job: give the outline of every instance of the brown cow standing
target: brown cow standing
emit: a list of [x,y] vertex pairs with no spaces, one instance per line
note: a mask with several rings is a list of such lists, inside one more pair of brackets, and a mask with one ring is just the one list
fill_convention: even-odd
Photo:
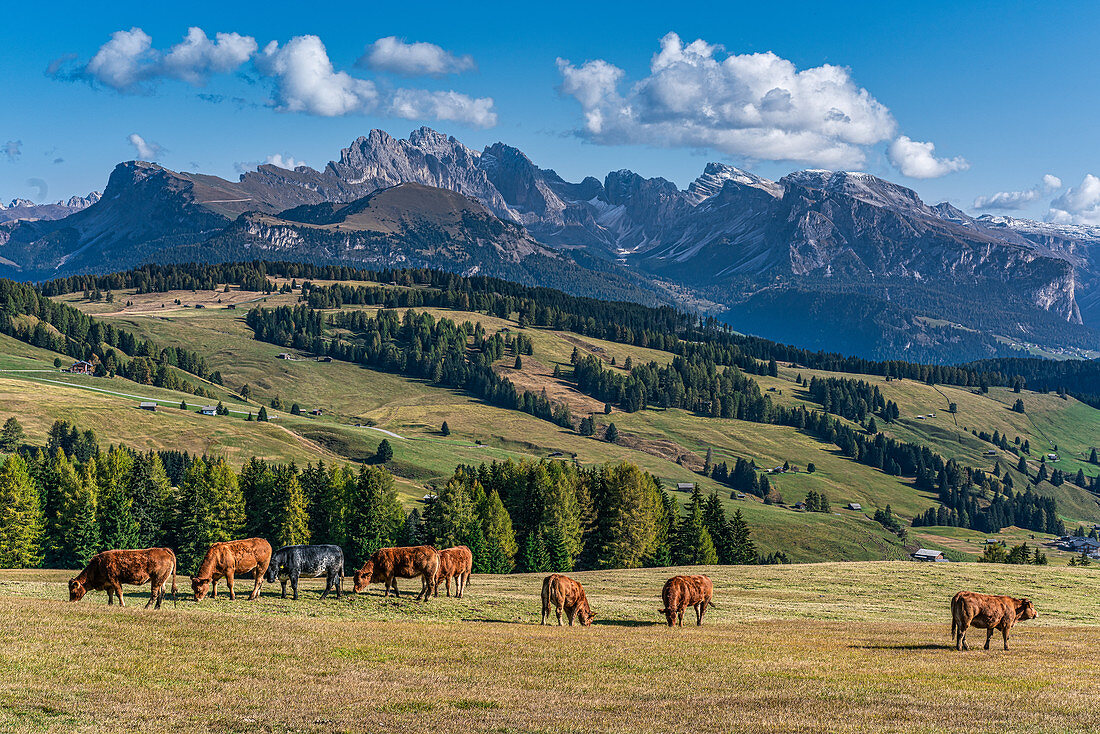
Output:
[[987,630],[987,638],[984,649],[989,650],[992,636],[995,630],[1000,630],[1003,636],[1004,650],[1008,650],[1007,642],[1010,630],[1016,622],[1037,618],[1037,613],[1031,601],[1027,599],[1018,599],[1008,596],[987,595],[973,592],[960,591],[952,599],[952,635],[954,636],[957,650],[969,650],[964,637],[969,626]]
[[255,600],[259,595],[260,589],[272,555],[272,549],[269,543],[260,537],[241,540],[215,543],[209,549],[196,574],[192,577],[191,582],[196,601],[201,601],[212,586],[212,598],[216,600],[216,589],[218,580],[224,577],[229,590],[230,599],[235,601],[234,584],[235,574],[254,573],[254,587],[249,596],[249,600]]
[[446,583],[447,595],[450,598],[450,582],[454,577],[456,585],[456,598],[462,598],[467,583],[472,572],[472,552],[464,545],[446,549],[440,552],[440,562],[439,573],[434,586],[434,596],[438,596],[438,586],[442,583]]
[[165,593],[164,587],[168,577],[172,578],[171,590],[174,596],[177,590],[175,578],[176,558],[172,550],[165,548],[150,548],[127,550],[108,550],[95,555],[80,574],[69,581],[70,601],[80,601],[88,591],[107,589],[109,605],[113,604],[116,594],[121,607],[125,606],[121,584],[142,586],[148,581],[151,585],[151,596],[145,608],[155,603],[155,608],[159,609]]
[[546,624],[552,605],[556,611],[558,626],[562,626],[562,613],[564,609],[569,621],[569,625],[573,627],[574,617],[577,616],[582,626],[590,626],[595,616],[591,610],[584,590],[581,584],[565,575],[559,574],[552,574],[544,578],[542,593],[542,618],[540,624]]
[[662,599],[666,607],[658,611],[665,614],[669,628],[677,624],[681,627],[684,613],[688,606],[694,607],[697,618],[697,625],[700,626],[707,607],[712,604],[713,585],[709,577],[702,575],[681,575],[669,579],[664,586],[662,592]]
[[399,592],[396,585],[396,578],[422,578],[422,588],[416,599],[426,601],[435,587],[440,567],[440,553],[432,545],[383,548],[376,551],[354,575],[354,592],[360,593],[366,590],[370,583],[384,582],[386,590],[384,596],[388,597],[391,589],[399,599]]

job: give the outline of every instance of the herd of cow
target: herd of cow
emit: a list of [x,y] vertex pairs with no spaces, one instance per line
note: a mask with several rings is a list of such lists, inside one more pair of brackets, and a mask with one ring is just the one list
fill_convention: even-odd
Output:
[[[212,544],[190,583],[197,602],[209,594],[216,599],[218,580],[225,579],[231,601],[235,599],[234,582],[237,575],[252,574],[254,583],[248,600],[257,599],[263,582],[281,581],[283,599],[287,596],[287,582],[291,585],[293,597],[297,601],[299,578],[326,578],[322,600],[334,591],[338,599],[343,595],[344,558],[342,549],[334,545],[289,545],[274,551],[265,539],[253,538]],[[416,599],[426,601],[445,583],[447,596],[451,596],[451,581],[455,582],[456,597],[462,598],[472,571],[472,552],[464,545],[440,551],[429,545],[378,549],[353,576],[355,593],[365,592],[371,583],[384,583],[386,598],[392,591],[399,598],[396,580],[419,578],[422,585]],[[87,591],[106,590],[109,604],[117,597],[120,605],[125,607],[121,585],[152,585],[148,604],[160,609],[169,577],[174,599],[177,593],[175,553],[166,547],[135,550],[108,550],[95,555],[81,573],[69,581],[70,601],[80,601]],[[965,635],[969,626],[987,630],[986,651],[995,631],[1000,631],[1007,651],[1009,632],[1016,622],[1038,617],[1031,600],[961,591],[952,598],[952,632],[957,650],[967,650]],[[553,609],[560,627],[564,611],[571,627],[576,619],[583,626],[590,626],[595,618],[581,584],[566,575],[553,573],[543,579],[541,624],[546,624]],[[682,625],[686,608],[693,607],[699,626],[708,607],[712,606],[713,584],[706,575],[681,575],[670,578],[662,588],[663,613],[669,626]]]

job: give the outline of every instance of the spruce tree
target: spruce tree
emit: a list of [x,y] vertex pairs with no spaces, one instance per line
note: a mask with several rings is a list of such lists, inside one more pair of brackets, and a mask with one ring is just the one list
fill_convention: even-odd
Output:
[[608,425],[608,426],[605,432],[605,440],[610,443],[616,443],[619,437],[619,433],[617,428],[613,422]]
[[38,489],[29,474],[27,464],[20,455],[8,456],[0,468],[0,568],[36,568],[43,560],[44,519]]
[[446,437],[450,435],[451,431],[447,422],[448,421],[443,421],[441,428],[441,434]]
[[58,525],[59,534],[55,541],[59,543],[56,559],[61,568],[83,568],[92,557],[101,550],[99,530],[96,514],[96,468],[94,459],[89,459],[78,474],[72,464],[66,464],[68,469],[62,480]]
[[258,413],[257,418],[258,421],[265,422],[269,420],[267,411],[265,406],[261,406]]
[[374,462],[378,464],[385,464],[393,459],[394,453],[391,445],[387,439],[382,439],[377,448],[374,458]]
[[730,531],[733,541],[733,551],[730,563],[744,565],[757,563],[757,551],[751,536],[751,531],[744,519],[741,510],[737,509],[730,521]]
[[487,555],[487,573],[509,573],[514,567],[514,558],[518,550],[511,518],[497,492],[491,491],[486,493],[478,512],[485,540],[485,551]]
[[181,573],[193,574],[211,545],[221,540],[216,521],[216,498],[208,476],[205,460],[198,458],[188,468],[180,484],[175,513],[176,521],[175,535],[177,562]]
[[1098,452],[1096,448],[1092,448],[1090,455],[1089,462],[1093,464],[1100,464],[1100,456],[1098,456]]
[[137,547],[152,547],[164,544],[173,545],[175,540],[166,536],[174,502],[171,485],[159,455],[153,452],[135,455],[132,467],[126,477],[126,490],[131,502],[131,513],[138,527]]
[[348,500],[347,539],[351,567],[357,567],[379,548],[393,546],[406,520],[406,516],[398,498],[392,475],[383,468],[375,466],[362,466],[356,481],[350,488]]
[[685,507],[685,512],[678,524],[675,542],[673,546],[673,560],[676,565],[711,565],[717,563],[718,558],[713,541],[703,520],[702,498],[697,487],[689,503]]
[[276,517],[274,540],[275,547],[310,543],[309,522],[306,497],[299,479],[297,468],[292,464],[279,467],[275,472],[275,484],[278,494],[278,511]]
[[102,545],[106,549],[126,549],[139,547],[141,530],[132,512],[132,501],[127,484],[128,475],[133,471],[134,460],[131,452],[113,447],[98,463],[98,513],[99,529]]
[[23,428],[17,419],[14,416],[7,419],[0,430],[0,452],[5,452],[10,453],[16,451],[23,441],[25,436]]

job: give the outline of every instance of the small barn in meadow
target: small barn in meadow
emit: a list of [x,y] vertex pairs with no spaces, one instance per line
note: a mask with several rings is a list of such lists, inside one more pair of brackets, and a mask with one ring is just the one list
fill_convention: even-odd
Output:
[[67,371],[76,374],[92,374],[94,371],[94,366],[90,361],[81,360],[72,364]]
[[157,407],[157,403],[155,402],[146,401],[140,403],[139,408],[145,410],[155,412]]
[[217,416],[217,410],[216,406],[203,406],[201,409],[201,414],[205,416]]
[[847,504],[847,508],[850,510],[859,511],[863,509],[860,503],[852,502]]
[[941,551],[921,548],[919,549],[911,555],[912,559],[921,562],[941,562],[946,560]]

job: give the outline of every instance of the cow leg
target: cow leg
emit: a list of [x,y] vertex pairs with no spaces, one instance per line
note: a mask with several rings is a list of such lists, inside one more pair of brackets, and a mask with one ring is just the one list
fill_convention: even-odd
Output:
[[125,607],[125,605],[121,583],[116,581],[114,585],[115,591],[118,598],[120,607]]
[[229,591],[229,596],[231,601],[235,601],[235,597],[234,584],[235,578],[234,573],[231,569],[225,578]]
[[990,648],[990,644],[992,636],[996,628],[990,627],[987,631],[987,639],[984,648],[987,652]]
[[106,589],[108,598],[108,604],[113,606],[114,602],[114,594],[113,589],[109,585]]
[[287,595],[287,580],[280,579],[281,587],[281,598],[285,599]]
[[323,599],[327,598],[331,587],[333,583],[333,577],[332,572],[326,571],[326,585],[324,590],[320,598]]
[[677,618],[678,626],[682,628],[683,624],[683,618],[686,608],[680,608],[678,612]]
[[562,626],[562,607],[556,608],[556,613],[558,626]]
[[697,626],[701,626],[703,616],[705,609],[705,602],[701,602],[700,604],[696,605],[695,609],[697,617]]
[[961,651],[968,649],[965,642],[966,627],[960,625],[957,630],[956,637],[956,650]]
[[293,591],[293,598],[295,601],[298,600],[298,584],[299,578],[298,574],[292,575],[290,580],[292,585]]
[[[159,599],[158,594],[158,586],[156,577],[154,576],[151,581],[151,591],[150,598],[144,608],[147,609],[154,603],[154,601]],[[159,600],[157,603],[157,608],[159,608]]]
[[[263,576],[258,565],[254,571],[254,587],[249,596],[250,601],[258,599],[263,580]],[[297,599],[296,581],[294,581],[295,594],[294,598]]]
[[337,599],[342,599],[342,584],[343,574],[342,569],[336,569],[334,581]]
[[1008,652],[1008,646],[1007,639],[1008,641],[1009,631],[1007,627],[1002,630],[1004,650]]

